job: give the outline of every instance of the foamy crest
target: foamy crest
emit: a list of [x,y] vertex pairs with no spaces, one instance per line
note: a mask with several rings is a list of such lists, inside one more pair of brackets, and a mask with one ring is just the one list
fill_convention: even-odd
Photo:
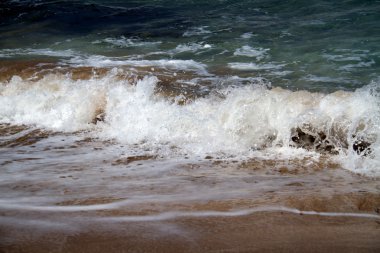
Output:
[[342,64],[346,63],[345,65],[341,65],[337,70],[350,72],[356,70],[360,68],[367,68],[373,66],[376,62],[372,58],[377,56],[375,54],[371,54],[369,50],[360,50],[340,49],[336,49],[331,53],[327,53],[323,54],[323,57],[328,60],[332,62],[334,62]]
[[301,79],[315,82],[332,83],[341,83],[350,84],[354,82],[353,80],[347,78],[343,78],[339,77],[339,78],[326,77],[322,76],[318,76],[312,75],[311,74]]
[[237,49],[234,53],[234,55],[240,56],[253,57],[257,59],[257,60],[261,60],[265,58],[267,55],[267,51],[268,53],[269,49],[259,48],[253,48],[247,45]]
[[58,75],[48,75],[37,82],[26,81],[15,75],[7,84],[0,84],[0,105],[1,109],[0,116],[0,122],[4,123],[21,124],[33,124],[50,129],[62,131],[74,131],[88,128],[98,109],[104,106],[104,91],[109,80],[105,78],[101,80],[81,80],[75,81]]
[[344,155],[339,157],[341,163],[348,169],[356,172],[380,176],[380,93],[380,86],[379,82],[372,82],[371,84],[358,90],[342,105],[347,107],[346,114],[339,116],[341,117],[335,116],[336,119],[346,123],[348,147],[352,147],[356,142],[365,142],[372,143],[370,147],[371,151],[367,157],[363,156],[358,156],[356,151],[351,148],[348,149]]
[[170,53],[175,53],[173,54],[187,52],[192,52],[203,51],[211,48],[213,47],[209,44],[203,43],[189,43],[185,44],[181,44],[179,45],[174,49],[170,51]]
[[139,67],[157,67],[170,69],[175,70],[193,71],[203,75],[207,75],[206,65],[200,63],[193,60],[174,60],[170,59],[152,60],[136,60],[126,59],[115,57],[108,57],[97,55],[93,55],[91,56],[80,56],[69,59],[66,63],[73,66],[88,66],[101,68],[102,67],[132,66]]
[[21,55],[45,56],[60,57],[65,57],[65,58],[69,57],[73,57],[79,55],[78,53],[70,49],[64,50],[54,50],[49,48],[43,49],[37,49],[28,48],[24,49],[4,49],[0,50],[0,58],[8,58]]
[[108,44],[112,46],[123,48],[134,47],[153,46],[160,44],[162,43],[159,41],[154,42],[146,41],[142,41],[141,39],[137,38],[127,38],[123,36],[122,36],[118,38],[106,38],[102,40],[97,40],[92,42],[92,44],[100,44],[104,43]]
[[[216,91],[207,97],[195,99],[192,103],[180,105],[156,93],[157,77],[148,76],[132,84],[117,78],[118,69],[113,69],[107,76],[88,80],[73,80],[63,75],[47,75],[41,80],[32,82],[15,77],[7,83],[0,84],[0,122],[16,124],[32,124],[60,131],[74,131],[84,129],[92,129],[94,134],[105,139],[113,139],[129,145],[137,144],[168,156],[183,154],[202,155],[210,154],[242,156],[265,155],[284,155],[293,153],[300,156],[309,152],[329,152],[348,169],[361,173],[372,175],[380,175],[380,91],[379,83],[373,83],[354,92],[339,91],[331,94],[313,93],[305,91],[291,91],[279,88],[269,89],[259,83]],[[105,118],[95,126],[92,122],[98,112],[104,112]]]
[[340,67],[337,69],[344,71],[352,71],[358,68],[365,68],[370,67],[377,63],[373,60],[372,60],[365,62],[361,62],[354,64],[348,64]]
[[259,64],[255,63],[235,62],[231,63],[228,64],[228,65],[231,69],[244,70],[272,70],[281,69],[285,64],[264,63]]
[[183,37],[189,37],[202,35],[211,34],[212,32],[208,30],[207,31],[208,26],[202,26],[198,27],[194,27],[190,29],[183,34]]
[[254,36],[255,36],[252,32],[248,32],[243,34],[242,33],[241,38],[245,39],[249,39],[253,37]]
[[[103,133],[122,142],[132,143],[141,142],[154,146],[158,144],[163,144],[178,147],[184,152],[201,155],[206,153],[247,154],[251,151],[268,151],[272,152],[289,153],[296,146],[291,137],[295,129],[299,128],[306,133],[315,136],[324,132],[330,144],[335,146],[336,151],[342,161],[355,160],[348,168],[363,173],[376,174],[380,173],[377,169],[379,153],[379,98],[376,91],[377,84],[372,84],[373,87],[359,90],[354,93],[346,92],[337,92],[330,94],[311,93],[306,91],[293,92],[277,88],[269,90],[261,86],[252,86],[223,90],[218,93],[224,97],[216,96],[199,99],[190,104],[180,106],[154,96],[153,92],[156,79],[152,77],[139,81],[132,90],[126,90],[121,87],[116,87],[110,92],[109,101],[106,110],[107,117]],[[371,151],[364,155],[358,155],[359,151],[354,149],[354,145],[359,142],[371,143]],[[317,144],[312,144],[315,149]]]

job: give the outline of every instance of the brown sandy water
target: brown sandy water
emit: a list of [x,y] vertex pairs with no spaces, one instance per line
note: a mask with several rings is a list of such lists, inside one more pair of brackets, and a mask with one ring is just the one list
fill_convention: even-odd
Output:
[[[171,99],[179,104],[185,104],[193,101],[197,98],[209,95],[215,87],[226,87],[234,83],[234,79],[229,79],[235,75],[229,68],[213,68],[206,74],[202,75],[191,70],[178,70],[157,66],[137,66],[123,65],[117,67],[117,73],[113,75],[114,80],[127,80],[130,84],[134,84],[145,76],[156,76],[158,80],[155,91],[157,95],[161,95],[167,99]],[[36,82],[49,75],[55,75],[69,78],[73,81],[95,79],[105,77],[114,67],[108,67],[72,66],[58,62],[50,58],[35,60],[0,60],[0,82],[6,83],[10,81],[12,77],[17,76],[29,81]],[[244,78],[239,82],[248,83],[253,80],[248,76],[240,75]],[[268,82],[261,78],[256,78],[262,82]],[[181,99],[174,99],[180,95]]]
[[[57,62],[49,58],[45,59],[31,60],[0,60],[0,82],[8,82],[13,76],[18,76],[26,80],[36,81],[40,80],[47,75],[60,75],[68,77],[73,80],[87,80],[93,78],[101,78],[107,75],[113,67],[93,67],[83,66],[75,67]],[[153,67],[127,66],[118,66],[118,73],[114,76],[116,80],[126,80],[133,84],[139,79],[142,79],[144,76],[151,75],[157,76],[159,80],[157,84],[157,91],[168,97],[173,97],[182,94],[186,95],[190,98],[198,97],[197,90],[200,86],[210,86],[210,81],[206,79],[199,79],[200,75],[194,75],[194,72],[190,70],[188,71],[183,70],[179,71],[155,66]],[[184,84],[192,81],[195,78],[197,78],[196,83],[192,83],[192,87]],[[213,71],[218,74],[223,71],[227,77],[225,69],[217,70]]]
[[[43,129],[33,126],[0,124],[0,252],[266,252],[376,252],[380,250],[380,179],[356,174],[343,169],[331,154],[322,154],[317,158],[310,156],[285,158],[257,157],[241,159],[235,156],[215,155],[194,156],[174,152],[179,148],[172,144],[173,154],[165,155],[141,143],[130,145],[99,138],[89,130],[73,132],[62,132]],[[1,68],[3,81],[8,80],[16,73],[25,79],[38,80],[48,73],[70,75],[72,79],[86,80],[92,78],[95,70],[97,76],[106,75],[109,69],[79,68],[58,68],[52,61],[45,64],[40,62],[6,63]],[[144,75],[157,75],[160,81],[158,93],[166,97],[174,97],[183,91],[181,83],[174,80],[190,81],[193,77],[191,73],[180,73],[174,77],[172,71],[148,68],[127,69],[118,77],[137,79]],[[192,92],[191,86],[186,97],[177,104],[191,103],[192,99],[204,94]]]
[[245,161],[207,156],[196,158],[168,158],[151,155],[132,155],[127,153],[122,145],[90,138],[84,133],[78,133],[74,136],[60,133],[51,133],[22,126],[1,125],[2,139],[16,136],[13,141],[7,140],[1,142],[0,225],[0,252],[216,252],[255,252],[270,251],[321,252],[325,251],[346,252],[375,252],[380,249],[380,188],[378,180],[354,174],[343,169],[326,158],[315,160],[306,158],[287,160],[253,159]]

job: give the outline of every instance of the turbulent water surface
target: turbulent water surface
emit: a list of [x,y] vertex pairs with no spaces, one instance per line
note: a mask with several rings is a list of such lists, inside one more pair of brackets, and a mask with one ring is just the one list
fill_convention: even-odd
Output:
[[[263,210],[278,210],[264,206],[319,209],[315,206],[300,206],[294,198],[305,198],[323,190],[325,195],[361,193],[379,194],[380,158],[380,1],[227,1],[167,1],[163,0],[119,1],[18,1],[4,0],[0,5],[0,210],[8,214],[0,217],[2,224],[26,224],[44,226],[62,225],[61,213],[66,213],[68,223],[76,219],[110,217],[134,220],[144,217],[148,220],[190,215],[235,215],[229,210],[246,210],[259,207]],[[341,208],[325,207],[317,211],[348,211]],[[374,211],[357,205],[352,211]],[[354,194],[352,202],[358,203],[361,197]],[[41,218],[35,213],[47,213],[49,218]],[[201,213],[208,210],[222,213]],[[16,218],[21,212],[23,219]]]

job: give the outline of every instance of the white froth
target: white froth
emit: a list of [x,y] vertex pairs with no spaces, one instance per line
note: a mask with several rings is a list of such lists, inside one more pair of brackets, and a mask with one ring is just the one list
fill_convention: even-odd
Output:
[[208,30],[207,31],[208,26],[202,26],[198,27],[193,27],[186,31],[183,35],[183,37],[189,37],[202,35],[211,34],[212,32]]
[[322,55],[325,59],[332,61],[339,62],[351,62],[353,61],[360,62],[368,58],[370,55],[368,50],[359,50],[341,49],[337,49],[339,50],[335,50],[331,53],[330,54],[326,53]]
[[267,57],[267,53],[269,50],[270,49],[258,48],[253,48],[247,45],[237,49],[234,53],[234,55],[239,56],[253,57],[257,59],[257,60],[261,60]]
[[43,49],[35,49],[27,48],[25,49],[1,49],[0,52],[0,57],[7,58],[16,56],[21,55],[29,55],[42,56],[63,57],[73,57],[79,55],[78,53],[70,49],[64,50],[54,50],[49,48]]
[[[376,63],[373,59],[373,56],[375,56],[375,54],[371,54],[370,51],[366,50],[358,50],[342,49],[339,49],[335,50],[331,53],[326,53],[322,55],[322,56],[326,59],[333,62],[339,63],[341,66],[338,67],[338,70],[343,71],[349,72],[354,71],[359,68],[367,68],[372,66]],[[346,65],[341,65],[341,64],[345,64]]]
[[135,47],[153,46],[161,44],[161,42],[160,41],[152,42],[148,41],[144,41],[138,38],[127,38],[123,36],[122,36],[118,38],[106,38],[102,40],[97,40],[92,42],[92,44],[98,44],[105,43],[110,45],[113,46],[122,48]]
[[285,64],[264,63],[260,64],[249,62],[251,63],[239,62],[232,62],[234,63],[229,63],[228,65],[231,69],[244,70],[272,70],[281,69]]
[[347,71],[352,71],[358,68],[366,68],[371,66],[375,64],[375,61],[373,60],[369,60],[371,61],[364,61],[357,63],[353,64],[349,64],[339,67],[338,70]]
[[100,80],[75,81],[55,75],[49,75],[36,82],[27,81],[15,76],[6,84],[1,84],[0,89],[0,106],[1,110],[0,117],[0,122],[4,123],[23,124],[33,124],[55,130],[64,131],[74,131],[88,128],[98,109],[103,107],[104,100],[103,96],[109,80],[107,78]]
[[[269,89],[262,85],[250,85],[238,88],[227,88],[207,97],[197,99],[190,103],[181,106],[155,94],[155,90],[158,79],[152,76],[143,79],[134,84],[116,79],[118,69],[114,69],[105,77],[86,80],[73,80],[66,76],[58,75],[48,75],[37,81],[24,80],[19,77],[13,77],[9,82],[0,84],[0,123],[31,124],[59,131],[74,131],[91,128],[95,134],[105,139],[114,139],[122,143],[130,144],[143,143],[145,147],[167,155],[180,154],[192,154],[196,155],[215,154],[238,155],[249,156],[261,154],[265,156],[294,156],[311,155],[302,149],[292,148],[291,141],[292,129],[306,127],[315,133],[324,132],[337,147],[339,152],[337,158],[348,169],[361,173],[380,176],[380,105],[379,84],[375,83],[353,92],[339,91],[331,94],[313,93],[305,91],[294,92],[278,88]],[[352,148],[357,140],[371,143],[371,153],[366,156],[358,155]],[[96,127],[91,123],[99,111],[105,111],[105,122],[99,122]]]
[[248,32],[243,34],[242,33],[241,38],[245,39],[249,39],[253,37],[254,36],[255,36],[252,32]]
[[157,67],[171,69],[175,70],[194,71],[200,74],[207,75],[206,65],[200,63],[193,60],[174,60],[170,59],[150,60],[136,60],[124,59],[116,57],[108,57],[97,55],[94,55],[86,57],[80,56],[72,58],[65,63],[75,66],[88,66],[101,68],[102,67],[132,66],[141,67]]
[[[202,75],[208,75],[207,68],[205,64],[197,62],[193,60],[166,59],[154,60],[139,60],[122,57],[109,57],[101,55],[89,55],[77,52],[70,49],[68,50],[53,50],[48,48],[46,49],[4,49],[0,50],[0,58],[7,58],[19,55],[32,55],[41,56],[62,57],[61,63],[73,66],[100,67],[115,67],[129,65],[127,66],[146,67],[157,67],[171,69],[175,70],[192,71]],[[195,44],[181,45],[177,46],[177,48],[169,52],[169,54],[178,53],[188,51],[206,50],[211,48],[211,45],[204,43]],[[110,40],[116,44],[125,42],[118,41]],[[137,43],[139,42],[129,41],[132,43]],[[139,47],[144,45],[135,45]],[[148,42],[140,42],[144,44]]]
[[343,121],[341,118],[345,117],[346,128],[348,132],[347,140],[351,148],[356,140],[363,140],[372,143],[371,148],[371,152],[368,157],[358,156],[353,149],[349,149],[344,156],[339,157],[340,162],[344,165],[344,167],[355,172],[372,175],[380,176],[380,94],[380,87],[379,83],[372,82],[371,84],[360,89],[355,92],[350,99],[345,101],[346,103],[342,105],[347,107],[346,111],[347,111],[346,115],[340,117],[339,120]]
[[203,51],[211,48],[213,47],[209,44],[203,43],[188,43],[186,44],[180,44],[174,49],[169,52],[170,53],[174,54],[186,52],[194,52]]
[[331,77],[319,76],[311,75],[311,74],[301,79],[314,82],[331,83],[339,83],[352,84],[354,81],[350,79],[346,78],[336,77],[337,78]]

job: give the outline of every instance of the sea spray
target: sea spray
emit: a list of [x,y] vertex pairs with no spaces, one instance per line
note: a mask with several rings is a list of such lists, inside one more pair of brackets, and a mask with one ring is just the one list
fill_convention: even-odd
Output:
[[[375,82],[354,92],[339,91],[327,94],[304,91],[292,91],[279,88],[268,88],[258,82],[243,86],[236,85],[221,89],[182,105],[167,97],[158,94],[157,83],[159,79],[154,76],[147,76],[135,82],[117,77],[119,70],[114,68],[107,75],[86,80],[74,80],[64,75],[48,74],[38,81],[24,80],[16,75],[8,82],[1,85],[0,105],[1,105],[0,119],[1,123],[20,124],[31,124],[51,130],[68,132],[84,130],[91,130],[94,135],[104,139],[112,139],[129,145],[141,144],[154,150],[161,150],[166,156],[171,153],[200,155],[215,154],[227,156],[248,156],[255,152],[267,152],[282,148],[298,149],[327,154],[341,161],[345,168],[361,173],[378,174],[379,146],[379,84]],[[100,111],[103,115],[101,121],[93,121]]]

